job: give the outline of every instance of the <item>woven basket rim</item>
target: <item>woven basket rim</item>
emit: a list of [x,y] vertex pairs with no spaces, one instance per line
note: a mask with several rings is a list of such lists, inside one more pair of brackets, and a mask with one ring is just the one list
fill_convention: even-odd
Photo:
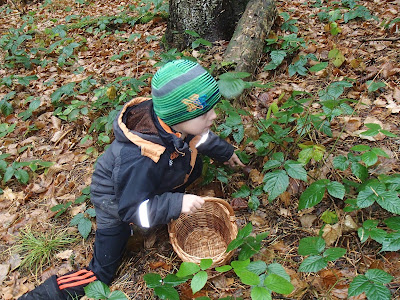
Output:
[[[230,222],[225,222],[230,234],[229,238],[231,241],[236,238],[238,230],[236,223],[236,220],[233,209],[227,201],[223,199],[214,197],[210,197],[202,197],[206,202],[210,202],[217,203],[223,212],[228,218]],[[180,221],[180,218],[172,221],[168,224],[168,230],[171,244],[174,250],[180,258],[184,261],[189,262],[200,263],[201,259],[206,258],[192,255],[184,251],[179,244],[177,238],[178,233],[176,233],[175,225]],[[233,251],[216,254],[212,257],[207,257],[213,260],[213,267],[222,265],[233,255]]]

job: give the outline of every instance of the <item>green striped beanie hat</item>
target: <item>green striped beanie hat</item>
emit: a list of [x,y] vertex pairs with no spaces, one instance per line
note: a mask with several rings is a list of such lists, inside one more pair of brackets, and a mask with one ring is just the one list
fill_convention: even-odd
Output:
[[152,98],[155,112],[158,117],[170,126],[195,118],[206,113],[214,107],[220,99],[221,96],[216,81],[202,66],[195,62],[187,60],[174,60],[166,64],[157,71],[153,78],[151,83],[152,89]]

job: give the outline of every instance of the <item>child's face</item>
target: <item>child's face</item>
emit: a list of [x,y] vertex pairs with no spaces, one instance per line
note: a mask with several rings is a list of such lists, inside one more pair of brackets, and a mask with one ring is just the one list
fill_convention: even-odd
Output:
[[216,115],[214,109],[211,109],[211,110],[204,114],[200,116],[190,120],[172,126],[175,130],[182,133],[183,137],[184,137],[190,134],[191,135],[200,135],[205,133],[210,130],[211,125],[212,126],[214,119],[215,121]]

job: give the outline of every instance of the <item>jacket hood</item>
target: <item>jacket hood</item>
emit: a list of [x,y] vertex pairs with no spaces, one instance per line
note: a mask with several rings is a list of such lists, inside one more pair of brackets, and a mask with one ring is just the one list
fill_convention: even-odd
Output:
[[113,124],[114,134],[117,141],[124,143],[132,143],[138,146],[141,150],[141,154],[150,158],[155,162],[157,162],[166,149],[170,147],[173,150],[183,151],[189,145],[179,138],[179,134],[176,133],[167,125],[155,115],[152,102],[150,98],[138,97],[125,104]]

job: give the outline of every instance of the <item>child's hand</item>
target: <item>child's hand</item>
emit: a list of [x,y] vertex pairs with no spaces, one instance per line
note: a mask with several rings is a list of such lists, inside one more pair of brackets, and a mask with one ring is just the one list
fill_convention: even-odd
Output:
[[181,213],[188,213],[188,214],[196,212],[199,208],[201,208],[204,203],[204,199],[196,195],[190,194],[185,194],[183,197]]
[[236,154],[237,153],[233,153],[233,154],[230,159],[226,162],[225,163],[225,164],[229,164],[230,167],[240,166],[241,167],[245,167],[245,166],[240,160]]

